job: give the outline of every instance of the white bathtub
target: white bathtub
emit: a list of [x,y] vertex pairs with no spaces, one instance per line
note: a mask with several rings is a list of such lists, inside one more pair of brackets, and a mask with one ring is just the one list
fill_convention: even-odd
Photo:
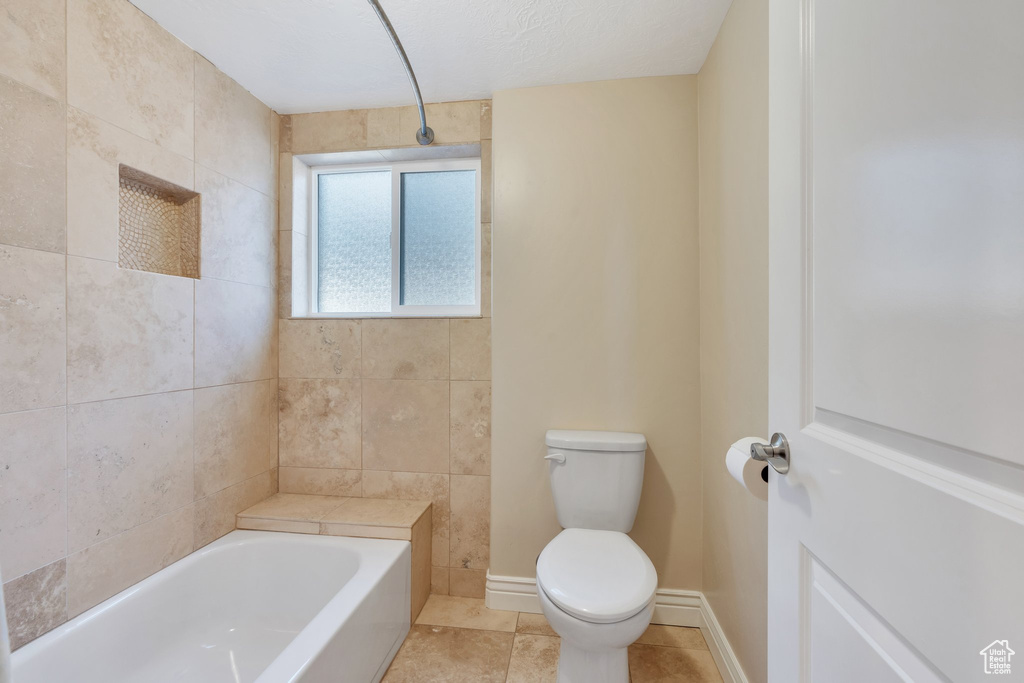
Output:
[[379,681],[409,630],[411,553],[408,542],[236,530],[21,648],[12,656],[14,683],[119,683],[123,682],[258,683],[327,683]]

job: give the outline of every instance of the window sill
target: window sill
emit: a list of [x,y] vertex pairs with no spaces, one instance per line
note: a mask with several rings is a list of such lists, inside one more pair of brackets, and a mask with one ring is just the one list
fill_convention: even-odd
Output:
[[284,319],[291,320],[361,320],[402,319],[480,319],[486,317],[481,314],[466,314],[402,315],[378,314],[380,315],[364,314],[336,314],[318,313],[309,315],[291,316]]

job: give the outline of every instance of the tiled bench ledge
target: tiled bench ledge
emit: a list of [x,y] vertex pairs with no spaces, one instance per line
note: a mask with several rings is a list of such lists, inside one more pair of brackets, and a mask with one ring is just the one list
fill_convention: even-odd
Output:
[[426,501],[391,500],[298,494],[278,493],[236,515],[236,528],[243,529],[387,539],[410,541],[412,548],[411,623],[415,621],[427,598],[430,590],[431,530],[431,503]]

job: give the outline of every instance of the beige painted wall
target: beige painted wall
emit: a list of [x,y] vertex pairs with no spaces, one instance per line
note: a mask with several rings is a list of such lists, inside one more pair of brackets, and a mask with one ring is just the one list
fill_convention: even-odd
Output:
[[478,143],[481,147],[482,185],[482,317],[462,319],[321,319],[292,317],[292,273],[304,269],[308,231],[302,207],[292,207],[292,156],[297,154],[414,147],[419,115],[414,107],[332,111],[281,117],[280,314],[280,488],[281,492],[433,501],[431,590],[435,593],[483,598],[489,556],[491,364],[490,351],[490,210],[491,102],[477,100],[426,105],[428,120],[435,133],[435,145]]
[[[235,513],[270,495],[277,487],[277,388],[275,291],[276,114],[125,0],[5,0],[0,19],[0,556],[12,642],[16,648],[233,529]],[[118,268],[118,167],[120,162],[202,194],[201,280]]]
[[650,442],[641,507],[632,535],[654,561],[662,587],[700,589],[701,508],[698,343],[697,83],[694,75],[590,83],[498,92],[494,96],[493,421],[491,574],[532,578],[536,556],[559,530],[548,485],[543,434],[550,428],[602,429],[643,432]]
[[768,436],[768,284],[767,0],[735,0],[698,78],[700,161],[700,283],[702,442],[704,495],[703,590],[751,682],[766,681],[766,539],[767,504],[748,494],[728,476],[723,460],[728,445],[742,436]]

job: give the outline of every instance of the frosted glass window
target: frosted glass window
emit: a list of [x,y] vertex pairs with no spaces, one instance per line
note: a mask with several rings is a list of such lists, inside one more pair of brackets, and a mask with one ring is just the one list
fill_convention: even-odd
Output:
[[471,170],[453,171],[406,172],[401,175],[401,304],[408,305],[446,306],[475,304],[476,297],[476,172]]
[[318,294],[320,312],[381,313],[391,311],[392,267],[391,239],[392,225],[392,183],[390,170],[323,174],[318,175]]

